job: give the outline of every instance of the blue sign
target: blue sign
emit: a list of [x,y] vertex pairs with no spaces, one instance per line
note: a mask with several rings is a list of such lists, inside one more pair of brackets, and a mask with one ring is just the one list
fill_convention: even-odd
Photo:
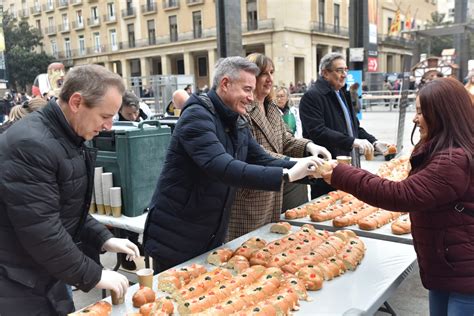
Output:
[[359,96],[362,95],[362,71],[360,70],[349,70],[346,78],[347,88],[348,92],[350,87],[350,86],[356,82],[360,83],[359,84],[358,94]]
[[[349,70],[346,78],[347,88],[348,92],[349,90],[351,85],[357,82],[359,83],[358,94],[360,97],[362,94],[362,71],[360,70]],[[357,114],[358,119],[361,120],[362,118],[362,111],[359,111]]]

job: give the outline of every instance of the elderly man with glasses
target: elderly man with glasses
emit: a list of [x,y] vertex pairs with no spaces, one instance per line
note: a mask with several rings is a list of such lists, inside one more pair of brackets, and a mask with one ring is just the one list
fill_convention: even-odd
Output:
[[[342,156],[352,156],[352,165],[360,167],[360,152],[364,153],[366,157],[373,156],[374,148],[381,152],[385,150],[386,144],[379,141],[360,126],[352,105],[350,94],[346,88],[346,79],[348,70],[344,56],[338,53],[329,53],[321,59],[319,70],[319,78],[302,97],[299,107],[303,131],[303,136],[328,149],[333,157]],[[311,196],[314,198],[335,190],[323,181],[319,181],[311,187]]]

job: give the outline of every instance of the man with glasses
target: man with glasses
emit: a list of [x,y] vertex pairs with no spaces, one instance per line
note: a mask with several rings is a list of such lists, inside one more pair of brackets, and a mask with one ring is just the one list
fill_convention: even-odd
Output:
[[[359,126],[359,122],[353,109],[350,94],[346,88],[346,81],[348,70],[344,56],[339,53],[329,53],[321,59],[319,70],[319,78],[302,97],[299,108],[303,131],[303,136],[328,149],[333,157],[342,156],[351,156],[353,165],[360,167],[360,161],[359,152],[363,152],[367,156],[373,156],[374,146],[378,151],[383,152],[385,148],[385,143],[380,142],[372,135]],[[335,189],[319,179],[311,188],[311,197],[315,198]]]

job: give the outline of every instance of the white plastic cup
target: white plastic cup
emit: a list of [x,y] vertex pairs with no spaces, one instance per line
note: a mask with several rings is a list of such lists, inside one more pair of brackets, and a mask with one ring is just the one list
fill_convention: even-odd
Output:
[[111,215],[112,211],[111,209],[110,198],[110,188],[113,187],[113,176],[111,172],[104,172],[106,173],[102,173],[102,184],[103,202],[106,216],[107,215]]
[[113,187],[109,189],[110,197],[110,204],[112,212],[113,217],[120,217],[121,215],[122,208],[121,189],[120,187]]

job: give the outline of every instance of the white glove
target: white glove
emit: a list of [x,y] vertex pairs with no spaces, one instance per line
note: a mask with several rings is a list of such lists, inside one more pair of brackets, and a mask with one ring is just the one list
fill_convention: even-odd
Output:
[[325,147],[317,145],[311,142],[306,145],[306,150],[313,156],[321,156],[325,159],[327,160],[331,160],[332,159],[332,155],[331,154]]
[[288,170],[289,181],[292,182],[303,178],[310,175],[313,175],[315,170],[324,163],[323,159],[313,156],[310,157],[302,158],[298,160],[298,161],[292,168]]
[[95,288],[100,289],[107,289],[115,292],[118,297],[124,297],[129,285],[128,279],[123,275],[117,272],[113,271],[106,270],[102,270],[102,274],[99,283],[96,284]]
[[375,141],[374,144],[375,150],[381,154],[385,153],[387,151],[389,144],[385,142],[379,141]]
[[130,261],[140,256],[139,250],[138,247],[127,239],[117,238],[110,238],[110,239],[106,241],[103,245],[103,250],[110,252],[118,253],[122,253],[127,254],[126,259]]
[[356,148],[360,149],[365,155],[373,155],[374,149],[374,147],[368,140],[364,139],[356,139],[358,138],[354,139],[353,147]]

